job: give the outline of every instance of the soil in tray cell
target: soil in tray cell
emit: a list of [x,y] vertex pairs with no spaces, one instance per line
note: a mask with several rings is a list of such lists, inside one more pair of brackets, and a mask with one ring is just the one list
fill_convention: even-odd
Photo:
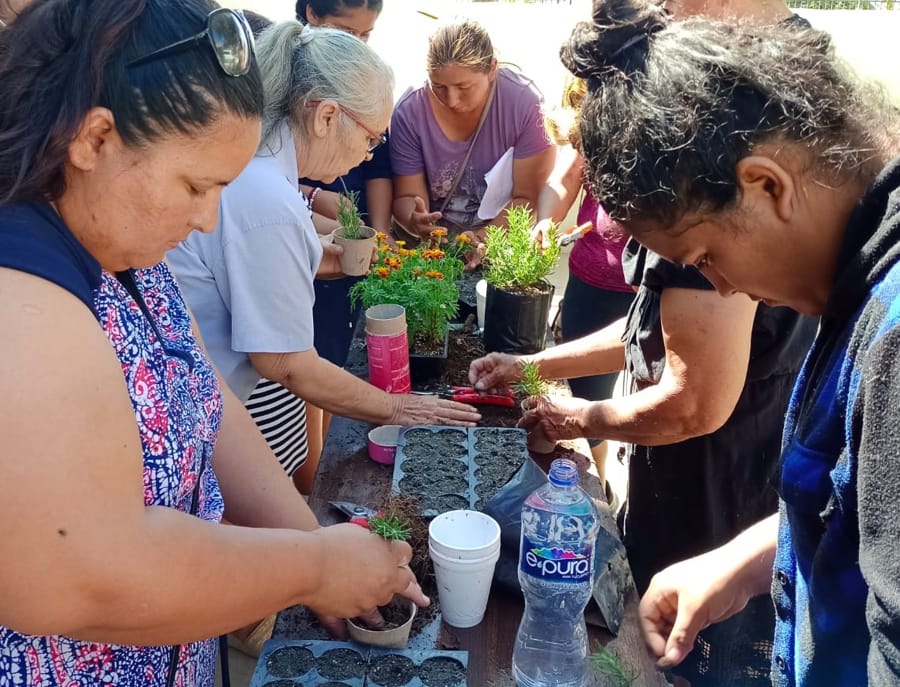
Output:
[[468,491],[468,482],[465,476],[459,477],[453,477],[436,472],[432,473],[417,472],[403,477],[398,484],[400,494],[411,494],[420,498],[423,502],[434,496],[445,494],[461,494]]
[[466,463],[462,460],[440,456],[433,456],[426,458],[407,458],[399,465],[405,477],[430,473],[432,477],[438,478],[442,475],[449,478],[464,477],[468,470]]
[[394,654],[389,654],[370,660],[367,676],[367,681],[376,683],[381,687],[399,687],[406,684],[416,676],[416,667],[412,660],[405,656]]
[[364,659],[358,652],[344,648],[328,650],[318,657],[315,662],[317,670],[324,678],[332,680],[340,680],[364,677],[366,667]]
[[299,677],[305,674],[313,667],[315,660],[312,652],[305,648],[296,646],[289,646],[278,649],[270,654],[266,663],[267,672],[272,676],[280,678]]
[[423,428],[415,428],[407,430],[404,434],[404,437],[407,442],[411,442],[424,440],[431,441],[445,441],[463,443],[467,441],[467,435],[465,430],[449,429],[443,429],[435,430]]
[[465,460],[467,453],[467,448],[464,444],[456,442],[440,443],[431,443],[424,440],[415,442],[411,444],[406,444],[402,449],[403,455],[410,458],[430,458],[436,456],[442,456],[461,460]]
[[297,687],[298,683],[292,680],[281,679],[278,680],[267,682],[262,687]]
[[453,510],[468,509],[470,504],[468,499],[457,494],[442,494],[438,495],[422,497],[424,511],[433,511],[439,514]]
[[455,687],[466,682],[466,668],[462,663],[452,658],[439,656],[424,660],[419,668],[419,677],[427,687]]

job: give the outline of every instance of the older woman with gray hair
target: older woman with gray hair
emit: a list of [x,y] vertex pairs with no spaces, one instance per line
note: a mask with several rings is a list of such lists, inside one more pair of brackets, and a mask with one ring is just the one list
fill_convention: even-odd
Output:
[[335,414],[381,424],[473,424],[480,416],[469,406],[430,397],[386,394],[318,356],[313,343],[313,278],[340,275],[336,246],[322,244],[314,228],[306,200],[297,190],[297,178],[308,177],[328,182],[348,172],[370,156],[391,116],[393,76],[389,67],[364,43],[342,31],[310,28],[292,20],[272,26],[259,37],[258,52],[267,103],[259,152],[240,176],[223,192],[218,225],[212,233],[194,235],[168,255],[197,320],[209,351],[229,386],[245,403],[261,376],[279,383],[298,396]]

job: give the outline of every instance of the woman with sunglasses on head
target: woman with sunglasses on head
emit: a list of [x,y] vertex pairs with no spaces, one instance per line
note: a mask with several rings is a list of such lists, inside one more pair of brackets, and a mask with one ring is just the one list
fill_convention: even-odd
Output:
[[0,683],[32,685],[213,685],[214,637],[284,607],[302,602],[327,615],[354,616],[402,591],[425,603],[408,570],[409,547],[387,543],[351,524],[322,529],[277,465],[241,403],[221,384],[193,331],[190,315],[162,256],[194,230],[211,231],[216,223],[219,195],[251,158],[258,144],[263,95],[249,31],[240,14],[201,0],[46,0],[29,5],[15,20],[15,30],[0,31],[0,313],[4,333],[0,340],[0,432],[5,446],[0,458],[0,585]]
[[381,424],[473,424],[481,417],[470,406],[436,398],[385,393],[319,356],[314,344],[313,282],[317,274],[340,274],[337,255],[324,253],[304,198],[296,189],[296,179],[305,176],[331,182],[369,157],[377,140],[372,133],[385,129],[392,109],[392,74],[389,67],[365,44],[340,30],[310,28],[292,20],[274,25],[260,36],[258,53],[266,94],[267,108],[260,148],[246,170],[223,192],[218,226],[211,234],[195,234],[168,255],[212,356],[233,391],[245,402],[262,376],[279,384],[298,396],[336,414]]
[[471,231],[478,242],[483,242],[487,224],[505,225],[505,211],[485,218],[478,213],[487,185],[484,177],[507,152],[512,149],[512,194],[506,207],[528,205],[536,214],[538,197],[554,165],[555,151],[542,125],[541,96],[531,80],[497,62],[491,41],[485,29],[475,21],[466,20],[440,27],[429,40],[427,61],[428,83],[408,92],[397,104],[391,123],[391,157],[395,175],[393,214],[399,225],[414,237],[427,237],[437,221],[455,233]]
[[[330,423],[331,414],[295,396],[279,384],[264,378],[258,382],[246,405],[285,469],[292,476],[299,490],[306,495],[310,492]],[[336,228],[340,193],[357,193],[357,207],[365,223],[378,231],[389,233],[391,224],[392,173],[385,133],[376,135],[380,143],[373,148],[371,157],[331,183],[305,178],[299,180],[301,190],[309,201],[317,231],[327,236]],[[315,279],[315,301],[313,309],[314,345],[319,355],[339,367],[345,365],[360,307],[350,307],[349,290],[361,277],[342,276],[334,279]],[[302,0],[296,3],[296,19],[305,25],[343,30],[367,43],[382,8],[381,0]]]
[[640,605],[647,642],[664,667],[678,664],[690,650],[699,630],[733,615],[755,597],[772,592],[776,614],[771,678],[775,685],[886,685],[900,682],[900,557],[896,544],[900,522],[898,474],[900,402],[900,117],[880,93],[868,90],[843,71],[825,34],[809,29],[694,20],[672,23],[652,8],[610,1],[595,6],[594,21],[577,26],[567,49],[567,66],[589,84],[580,123],[588,180],[606,210],[649,249],[678,265],[695,265],[723,296],[746,294],[756,300],[822,317],[819,332],[801,371],[788,406],[782,453],[774,481],[781,498],[779,515],[760,522],[720,547],[657,573]]

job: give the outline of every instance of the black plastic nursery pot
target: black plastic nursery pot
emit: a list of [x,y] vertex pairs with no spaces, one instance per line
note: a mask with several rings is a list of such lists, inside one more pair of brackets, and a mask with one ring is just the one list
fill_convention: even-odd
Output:
[[534,293],[514,293],[497,288],[489,283],[486,296],[483,337],[486,351],[525,354],[533,353],[543,350],[545,346],[550,308],[555,286],[545,281],[541,281],[541,290]]
[[434,381],[440,377],[443,372],[446,363],[448,351],[448,346],[449,330],[445,333],[442,349],[436,353],[428,354],[417,353],[411,349],[409,353],[409,365],[411,381],[417,385],[423,385]]

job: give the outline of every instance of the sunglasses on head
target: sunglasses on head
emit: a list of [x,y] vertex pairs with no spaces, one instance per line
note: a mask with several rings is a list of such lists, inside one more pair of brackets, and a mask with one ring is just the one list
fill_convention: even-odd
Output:
[[255,47],[252,31],[246,19],[241,11],[227,8],[217,8],[208,13],[206,28],[199,33],[153,51],[128,63],[128,68],[148,63],[189,48],[206,38],[210,45],[221,68],[225,74],[234,77],[244,76],[249,71]]

